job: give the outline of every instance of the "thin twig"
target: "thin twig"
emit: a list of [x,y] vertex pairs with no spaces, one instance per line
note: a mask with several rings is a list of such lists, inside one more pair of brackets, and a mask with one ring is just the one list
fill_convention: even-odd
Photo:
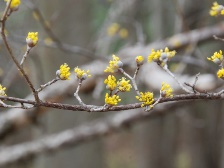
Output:
[[74,95],[78,101],[80,105],[81,104],[82,106],[86,106],[85,102],[84,104],[83,102],[79,96],[78,93],[81,87],[83,81],[84,80],[80,79],[79,80],[78,86],[75,93],[74,94]]
[[22,67],[24,62],[26,59],[31,49],[32,48],[27,46],[27,50],[26,50],[25,54],[24,54],[20,64],[21,68]]
[[[9,9],[10,11],[10,7],[12,0],[9,0],[3,13],[3,15],[1,19],[2,25],[3,28],[0,30],[4,30],[5,24],[4,22],[6,21],[9,15],[8,14]],[[10,13],[11,15],[11,12]]]
[[192,88],[193,92],[195,93],[199,93],[201,92],[197,91],[195,87],[196,87],[196,84],[198,80],[200,73],[196,74],[195,80],[193,84],[194,85],[191,85],[185,82],[185,86],[186,85]]
[[9,105],[5,104],[1,99],[0,101],[0,107],[9,108],[19,108],[26,109],[33,108],[33,106],[27,107],[29,106],[24,106],[21,102],[21,106],[17,106]]
[[162,97],[161,96],[151,105],[154,107],[158,104],[159,104],[160,100],[161,102]]
[[45,84],[40,86],[40,88],[35,91],[38,92],[39,92],[46,88],[46,87],[51,85],[61,79],[57,78],[55,79],[54,79]]
[[137,67],[133,76],[133,79],[135,79],[140,69],[140,66],[142,65],[137,65]]
[[220,95],[224,94],[224,90],[222,90],[218,92],[215,94],[222,96]]
[[184,91],[188,93],[193,93],[193,92],[184,87],[175,76],[168,68],[166,64],[165,66],[161,67],[174,79],[175,79],[175,80]]
[[6,6],[4,13],[1,20],[2,20],[1,35],[5,46],[8,52],[10,57],[11,57],[14,62],[19,70],[22,74],[26,81],[33,93],[35,99],[38,104],[39,100],[40,102],[38,94],[35,90],[34,87],[29,78],[26,74],[25,72],[18,62],[13,54],[13,53],[10,47],[6,38],[5,31],[4,32],[5,28],[5,24],[7,19],[7,12],[9,8],[11,1],[9,1],[9,5]]
[[[137,85],[135,81],[135,78],[133,78],[128,74],[121,68],[119,68],[119,71],[124,75],[131,80],[133,86],[138,96],[140,96],[140,93],[138,89]],[[136,71],[137,71],[137,70],[136,69]],[[137,72],[136,73],[137,75]]]
[[219,37],[215,35],[213,35],[213,38],[216,40],[224,41],[224,39]]

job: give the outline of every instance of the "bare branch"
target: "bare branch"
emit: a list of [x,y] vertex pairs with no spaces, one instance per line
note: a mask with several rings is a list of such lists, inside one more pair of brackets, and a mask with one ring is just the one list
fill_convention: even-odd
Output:
[[36,92],[40,92],[41,91],[48,86],[49,86],[58,81],[59,80],[61,79],[57,78],[55,79],[54,79],[45,84],[40,86],[40,88],[36,90]]
[[[37,104],[36,101],[23,99],[16,98],[12,97],[8,97],[0,96],[0,100],[4,100],[16,102],[20,103],[24,103],[33,105],[39,107],[48,107],[52,108],[68,110],[75,111],[80,111],[93,112],[91,111],[98,112],[102,112],[117,111],[133,109],[139,108],[141,107],[141,103],[128,104],[126,105],[111,106],[107,108],[104,108],[104,106],[86,105],[75,105],[63,104],[59,103],[45,102],[41,101],[41,102]],[[193,94],[195,93],[188,94],[184,94],[176,95],[172,97],[168,98],[161,98],[159,102],[157,104],[159,103],[179,101],[194,100],[213,100],[220,99],[218,100],[224,99],[224,96],[222,96],[223,92],[222,90],[222,92],[214,93],[201,93]],[[155,99],[155,103],[157,100],[158,99]],[[94,107],[94,111],[93,109]]]

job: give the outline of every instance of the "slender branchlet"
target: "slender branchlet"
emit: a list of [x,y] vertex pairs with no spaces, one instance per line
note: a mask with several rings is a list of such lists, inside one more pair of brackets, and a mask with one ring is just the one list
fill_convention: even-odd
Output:
[[36,90],[36,92],[40,92],[47,87],[51,85],[61,79],[57,78],[56,78],[43,85],[40,85],[40,88]]
[[23,63],[24,63],[29,53],[32,48],[31,47],[27,47],[27,49],[24,55],[23,56],[23,57],[20,63],[20,66],[23,67]]
[[[127,73],[122,69],[124,68],[119,68],[119,71],[125,76],[131,80],[133,87],[137,94],[138,95],[140,95],[140,92],[139,91],[136,83],[135,78],[132,77]],[[137,71],[137,70],[136,69],[136,71]],[[137,72],[136,73],[137,75]],[[136,76],[136,75],[135,74],[135,76]]]
[[193,91],[196,95],[196,93],[200,93],[201,92],[197,91],[196,86],[196,84],[199,78],[200,73],[198,73],[197,75],[196,73],[195,79],[193,85],[189,85],[191,84],[185,82],[185,86],[186,85],[192,88]]
[[189,90],[185,87],[184,87],[182,83],[179,82],[179,81],[173,73],[169,70],[167,65],[164,65],[162,68],[173,78],[184,91],[188,93],[193,93],[193,92]]
[[22,102],[21,105],[16,106],[10,105],[5,104],[1,99],[0,102],[0,107],[9,108],[14,108],[27,109],[33,108],[33,106],[25,106]]
[[7,18],[7,13],[8,13],[11,2],[11,0],[7,3],[6,7],[1,20],[2,20],[1,33],[1,37],[2,35],[3,42],[9,54],[9,55],[12,59],[16,65],[18,69],[22,74],[31,90],[32,90],[32,92],[37,103],[41,102],[40,101],[38,94],[35,89],[32,83],[29,78],[26,74],[25,72],[16,59],[12,51],[6,38],[5,31],[5,26]]
[[83,80],[84,79],[78,79],[79,81],[76,91],[74,94],[75,98],[77,99],[80,105],[85,106],[87,105],[84,103],[83,102],[78,94],[80,90]]
[[138,73],[140,69],[140,66],[142,65],[137,65],[137,67],[133,76],[134,81],[135,80]]

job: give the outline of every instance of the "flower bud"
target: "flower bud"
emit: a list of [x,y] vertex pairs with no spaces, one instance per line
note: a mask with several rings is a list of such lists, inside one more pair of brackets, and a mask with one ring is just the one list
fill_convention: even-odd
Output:
[[84,73],[81,78],[82,80],[86,80],[88,76],[86,73]]
[[118,68],[122,68],[123,67],[123,63],[119,60],[117,63]]
[[38,32],[29,32],[26,39],[26,42],[29,48],[30,46],[32,48],[33,47],[37,44],[38,40]]
[[144,57],[142,56],[137,56],[135,59],[136,62],[138,66],[143,65],[144,61]]
[[[13,11],[17,11],[21,2],[19,1],[21,0],[12,0],[10,6],[10,10]],[[8,3],[5,4],[9,5],[9,0],[4,0]]]
[[59,79],[60,77],[60,70],[57,70],[56,73],[56,75]]

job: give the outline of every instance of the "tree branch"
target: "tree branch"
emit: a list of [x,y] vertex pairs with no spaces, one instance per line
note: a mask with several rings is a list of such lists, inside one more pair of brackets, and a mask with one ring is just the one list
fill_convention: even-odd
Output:
[[[147,46],[136,46],[128,47],[119,51],[119,56],[125,55],[128,58],[132,58],[138,55],[142,55],[146,57],[152,48],[158,49],[163,48],[168,45],[169,39],[179,39],[179,41],[182,41],[178,47],[185,45],[197,40],[199,42],[212,38],[214,34],[220,36],[224,35],[223,23],[210,27],[191,31],[187,33],[176,35],[163,41],[157,42],[152,43]],[[0,138],[4,137],[13,130],[19,129],[33,122],[33,114],[36,108],[27,110],[19,109],[12,109],[4,113],[0,114]],[[52,100],[52,99],[56,100],[60,97],[66,96],[66,94],[72,93],[78,81],[73,77],[68,81],[62,81],[57,83],[53,86],[49,87],[43,92],[40,93],[41,99],[47,101]],[[103,74],[103,71],[107,65],[100,61],[94,61],[89,64],[81,67],[84,69],[89,69],[91,73],[92,77],[88,79],[88,82],[84,82],[82,86],[83,90],[90,87],[94,87],[95,83],[95,77]],[[217,86],[209,84],[209,89],[214,89]],[[24,103],[29,102],[31,98],[29,95]],[[145,65],[141,67],[144,71],[148,67]],[[124,64],[131,61],[122,61]],[[214,79],[209,83],[215,83]],[[150,71],[151,74],[156,71]],[[19,101],[25,101],[23,98]],[[145,83],[148,81],[140,81]],[[203,82],[204,86],[207,82]],[[172,45],[167,46],[172,48]],[[176,47],[173,45],[173,50]],[[161,86],[155,85],[159,88]],[[58,108],[62,106],[57,105]],[[119,109],[123,110],[120,106]],[[183,38],[177,38],[181,36]],[[4,99],[10,99],[9,97]],[[112,107],[116,110],[116,107]],[[147,73],[149,76],[149,72],[146,72]],[[202,74],[200,79],[202,79]],[[16,100],[15,102],[20,102]],[[9,101],[13,101],[12,99]],[[193,37],[191,36],[196,35]],[[189,38],[192,37],[193,39]],[[71,108],[75,107],[68,107]],[[57,90],[57,92],[54,91]],[[32,102],[29,103],[32,104]],[[54,104],[51,105],[54,106]],[[203,95],[206,96],[208,95]]]

